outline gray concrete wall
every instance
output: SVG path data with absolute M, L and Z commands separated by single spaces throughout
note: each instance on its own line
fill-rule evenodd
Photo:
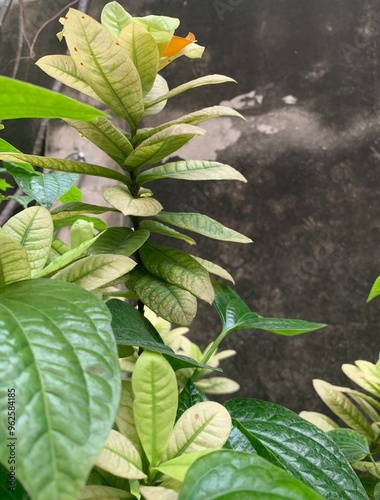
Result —
M 153 187 L 167 210 L 201 211 L 250 236 L 256 243 L 246 246 L 199 239 L 197 254 L 225 266 L 236 278 L 236 289 L 252 309 L 263 315 L 301 318 L 329 323 L 326 330 L 291 339 L 278 337 L 262 332 L 240 332 L 227 339 L 225 346 L 238 350 L 238 356 L 225 363 L 226 373 L 242 385 L 240 396 L 268 399 L 295 409 L 323 409 L 312 389 L 311 378 L 324 378 L 339 385 L 346 382 L 339 365 L 361 358 L 376 361 L 379 347 L 379 302 L 365 303 L 369 289 L 380 271 L 379 244 L 380 208 L 379 77 L 380 1 L 350 0 L 198 0 L 120 1 L 134 14 L 162 13 L 182 19 L 180 34 L 195 33 L 199 43 L 208 47 L 202 61 L 190 61 L 184 58 L 169 66 L 165 73 L 171 87 L 207 73 L 227 74 L 238 80 L 238 85 L 204 87 L 172 100 L 163 119 L 215 104 L 228 103 L 246 115 L 247 123 L 225 118 L 207 123 L 208 136 L 195 141 L 177 155 L 182 158 L 214 159 L 233 165 L 249 179 L 248 186 L 235 183 L 194 184 L 166 181 Z M 49 86 L 53 83 L 33 65 L 33 60 L 45 54 L 65 50 L 53 37 L 59 24 L 52 22 L 42 31 L 34 46 L 35 56 L 24 42 L 17 77 Z M 1 33 L 0 66 L 3 74 L 12 75 L 17 50 L 19 7 L 15 6 L 4 22 Z M 57 0 L 38 0 L 23 4 L 26 36 L 30 44 L 39 28 L 65 4 Z M 212 339 L 219 324 L 216 315 L 208 306 L 201 304 L 199 318 L 192 324 L 193 335 L 205 345 Z M 35 121 L 19 122 L 6 128 L 15 145 L 26 152 L 32 150 L 36 127 Z M 90 0 L 87 11 L 97 18 L 105 1 Z

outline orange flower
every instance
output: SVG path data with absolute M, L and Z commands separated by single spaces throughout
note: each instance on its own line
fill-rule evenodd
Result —
M 189 32 L 185 38 L 176 36 L 173 36 L 165 50 L 161 55 L 161 57 L 171 57 L 175 55 L 186 47 L 192 43 L 196 41 L 195 35 L 193 33 Z

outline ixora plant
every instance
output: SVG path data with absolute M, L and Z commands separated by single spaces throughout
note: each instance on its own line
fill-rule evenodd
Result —
M 225 336 L 238 329 L 262 329 L 281 335 L 295 335 L 319 329 L 324 325 L 297 320 L 264 318 L 250 309 L 230 287 L 210 279 L 209 273 L 228 280 L 231 276 L 216 264 L 172 247 L 154 244 L 155 233 L 194 244 L 194 240 L 183 230 L 229 242 L 250 243 L 247 237 L 200 213 L 167 213 L 147 185 L 170 177 L 180 180 L 246 180 L 231 166 L 209 161 L 181 161 L 156 165 L 195 136 L 205 133 L 197 124 L 218 116 L 241 116 L 231 109 L 215 105 L 152 128 L 140 128 L 143 118 L 161 111 L 169 99 L 198 86 L 228 82 L 232 79 L 218 75 L 205 76 L 170 89 L 158 71 L 178 56 L 200 57 L 202 50 L 191 33 L 185 38 L 174 36 L 179 20 L 162 16 L 132 17 L 115 1 L 104 7 L 100 23 L 72 8 L 62 20 L 64 38 L 71 54 L 42 57 L 37 65 L 57 79 L 99 101 L 126 124 L 124 128 L 116 127 L 105 112 L 37 87 L 0 76 L 0 119 L 60 117 L 113 158 L 118 168 L 114 170 L 95 164 L 23 154 L 1 138 L 0 160 L 26 195 L 17 198 L 26 208 L 4 223 L 0 235 L 0 472 L 1 498 L 28 498 L 39 500 L 105 499 L 311 499 L 366 499 L 366 492 L 339 447 L 324 432 L 287 409 L 271 403 L 250 399 L 232 399 L 224 405 L 209 401 L 196 384 L 206 370 L 218 370 L 214 357 Z M 199 298 L 213 305 L 221 318 L 221 332 L 203 354 L 189 357 L 167 345 L 144 313 L 145 305 L 165 320 L 182 327 L 192 323 Z M 115 185 L 104 190 L 105 206 L 95 206 L 85 202 L 74 184 L 80 174 L 114 179 Z M 108 211 L 120 212 L 130 218 L 131 227 L 109 227 L 97 216 Z M 64 244 L 55 234 L 62 226 L 70 226 L 71 245 Z M 185 372 L 188 378 L 178 394 L 178 383 Z M 62 172 L 49 174 L 36 171 L 36 167 Z M 124 299 L 136 300 L 137 307 Z M 63 203 L 52 208 L 57 199 Z

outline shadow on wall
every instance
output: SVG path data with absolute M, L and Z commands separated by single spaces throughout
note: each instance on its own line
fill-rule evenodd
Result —
M 295 2 L 290 0 L 202 0 L 183 1 L 161 0 L 160 13 L 181 18 L 181 36 L 192 30 L 207 49 L 202 61 L 180 60 L 164 71 L 171 86 L 208 73 L 228 74 L 238 81 L 238 86 L 230 84 L 214 88 L 204 87 L 185 94 L 180 110 L 174 98 L 163 120 L 197 109 L 219 103 L 232 106 L 244 114 L 246 122 L 226 118 L 206 123 L 207 136 L 193 141 L 178 154 L 182 158 L 213 159 L 233 165 L 249 179 L 249 185 L 203 183 L 189 189 L 185 183 L 168 181 L 156 190 L 158 197 L 167 199 L 165 210 L 201 211 L 254 238 L 254 245 L 242 246 L 200 240 L 196 250 L 198 255 L 218 262 L 235 276 L 237 290 L 253 310 L 267 316 L 288 316 L 330 323 L 328 329 L 293 339 L 273 337 L 269 334 L 245 331 L 228 337 L 225 347 L 237 349 L 238 356 L 225 362 L 226 373 L 242 385 L 241 396 L 268 399 L 297 410 L 323 408 L 312 388 L 311 379 L 319 377 L 337 383 L 346 383 L 339 365 L 361 358 L 375 361 L 378 350 L 379 306 L 376 302 L 366 305 L 365 301 L 372 282 L 380 272 L 379 245 L 379 157 L 379 88 L 380 1 L 328 0 Z M 0 63 L 4 73 L 51 87 L 53 83 L 32 64 L 43 54 L 65 51 L 53 35 L 60 29 L 57 22 L 46 23 L 68 3 L 60 0 L 25 1 L 20 5 L 15 3 L 2 24 Z M 35 122 L 9 124 L 6 137 L 26 153 L 32 150 L 38 126 Z M 212 339 L 218 326 L 216 315 L 203 305 L 192 329 L 193 335 L 205 345 Z M 119 1 L 126 8 L 138 15 L 155 12 L 157 1 Z M 105 1 L 88 2 L 88 14 L 98 18 Z

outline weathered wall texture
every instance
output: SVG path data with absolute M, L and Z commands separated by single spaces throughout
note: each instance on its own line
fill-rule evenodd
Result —
M 166 198 L 165 210 L 201 211 L 252 237 L 256 243 L 247 246 L 200 240 L 196 253 L 224 265 L 236 277 L 236 290 L 254 310 L 263 315 L 301 318 L 329 323 L 324 331 L 292 339 L 276 337 L 270 334 L 244 331 L 228 338 L 225 347 L 237 349 L 239 355 L 225 364 L 227 373 L 242 384 L 240 396 L 265 398 L 297 410 L 323 408 L 312 390 L 311 379 L 320 377 L 339 384 L 346 382 L 339 365 L 362 358 L 376 361 L 379 345 L 379 302 L 364 303 L 372 282 L 380 272 L 380 211 L 379 72 L 380 0 L 297 0 L 197 0 L 119 1 L 135 14 L 160 13 L 182 18 L 181 33 L 195 32 L 199 43 L 208 48 L 202 61 L 179 60 L 166 70 L 170 87 L 208 73 L 223 73 L 233 77 L 240 83 L 194 90 L 169 103 L 166 118 L 211 105 L 228 102 L 246 116 L 246 123 L 226 118 L 208 123 L 206 138 L 196 140 L 178 154 L 183 158 L 215 159 L 236 166 L 249 180 L 249 184 L 223 183 L 194 185 L 171 181 L 156 186 L 158 199 Z M 12 75 L 16 57 L 19 10 L 16 5 L 5 20 L 1 34 L 0 67 L 3 74 Z M 39 27 L 65 5 L 59 0 L 24 1 L 25 34 L 30 44 Z M 204 345 L 212 339 L 219 324 L 216 315 L 208 306 L 203 305 L 191 331 Z M 65 49 L 53 38 L 59 24 L 53 22 L 42 31 L 34 46 L 35 58 Z M 29 48 L 24 44 L 17 74 L 19 78 L 51 86 L 52 82 L 33 66 Z M 15 145 L 27 152 L 32 150 L 36 126 L 33 122 L 6 127 Z M 105 1 L 90 0 L 87 11 L 97 18 Z M 72 147 L 67 135 L 61 134 L 60 144 L 68 150 Z M 49 143 L 48 150 L 57 149 L 57 144 Z

